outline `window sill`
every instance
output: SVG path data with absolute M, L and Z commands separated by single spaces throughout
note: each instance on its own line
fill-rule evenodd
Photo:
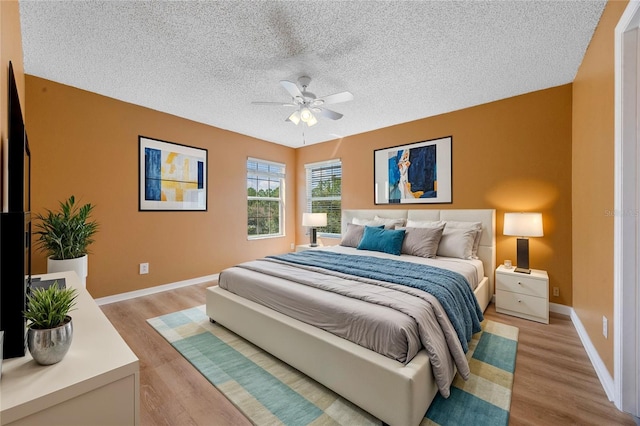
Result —
M 320 233 L 316 236 L 318 236 L 318 238 L 330 239 L 334 239 L 339 240 L 342 238 L 341 234 L 324 233 Z
M 251 241 L 252 240 L 259 240 L 277 238 L 281 238 L 285 236 L 284 234 L 272 234 L 268 235 L 263 235 L 249 236 L 248 235 L 247 240 Z

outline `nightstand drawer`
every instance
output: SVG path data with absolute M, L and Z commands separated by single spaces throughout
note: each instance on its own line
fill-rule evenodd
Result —
M 498 290 L 496 296 L 496 308 L 497 312 L 502 312 L 512 314 L 523 314 L 527 316 L 536 317 L 548 321 L 548 312 L 547 299 L 528 295 L 520 294 L 502 290 Z
M 520 276 L 513 273 L 508 275 L 499 273 L 496 273 L 496 290 L 503 290 L 516 293 L 520 293 L 524 295 L 530 295 L 543 298 L 547 297 L 548 290 L 546 281 L 538 279 L 525 275 Z

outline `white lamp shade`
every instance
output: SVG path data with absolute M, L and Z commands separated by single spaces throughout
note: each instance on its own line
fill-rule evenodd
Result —
M 303 213 L 302 222 L 302 226 L 309 227 L 322 227 L 327 225 L 327 213 Z
M 533 237 L 543 237 L 542 213 L 505 213 L 504 218 L 504 223 L 503 234 L 510 236 Z

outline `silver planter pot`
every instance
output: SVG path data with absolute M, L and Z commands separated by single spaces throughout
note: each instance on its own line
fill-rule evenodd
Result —
M 64 324 L 56 328 L 50 329 L 40 329 L 28 328 L 27 341 L 29 351 L 33 359 L 38 363 L 42 365 L 50 365 L 61 361 L 68 351 L 72 342 L 73 332 L 72 318 L 68 315 Z

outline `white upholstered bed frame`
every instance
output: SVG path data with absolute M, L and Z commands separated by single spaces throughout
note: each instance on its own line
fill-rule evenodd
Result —
M 427 354 L 423 349 L 406 365 L 379 354 L 339 337 L 238 296 L 216 286 L 207 289 L 206 304 L 207 316 L 314 379 L 388 424 L 414 426 L 419 424 L 438 390 Z M 474 293 L 484 311 L 494 293 L 495 245 L 495 210 L 489 209 L 472 210 L 402 209 L 381 209 L 377 210 L 342 210 L 342 230 L 355 217 L 366 219 L 377 215 L 388 218 L 405 218 L 419 220 L 479 221 L 484 225 L 478 256 L 483 262 L 485 277 Z

